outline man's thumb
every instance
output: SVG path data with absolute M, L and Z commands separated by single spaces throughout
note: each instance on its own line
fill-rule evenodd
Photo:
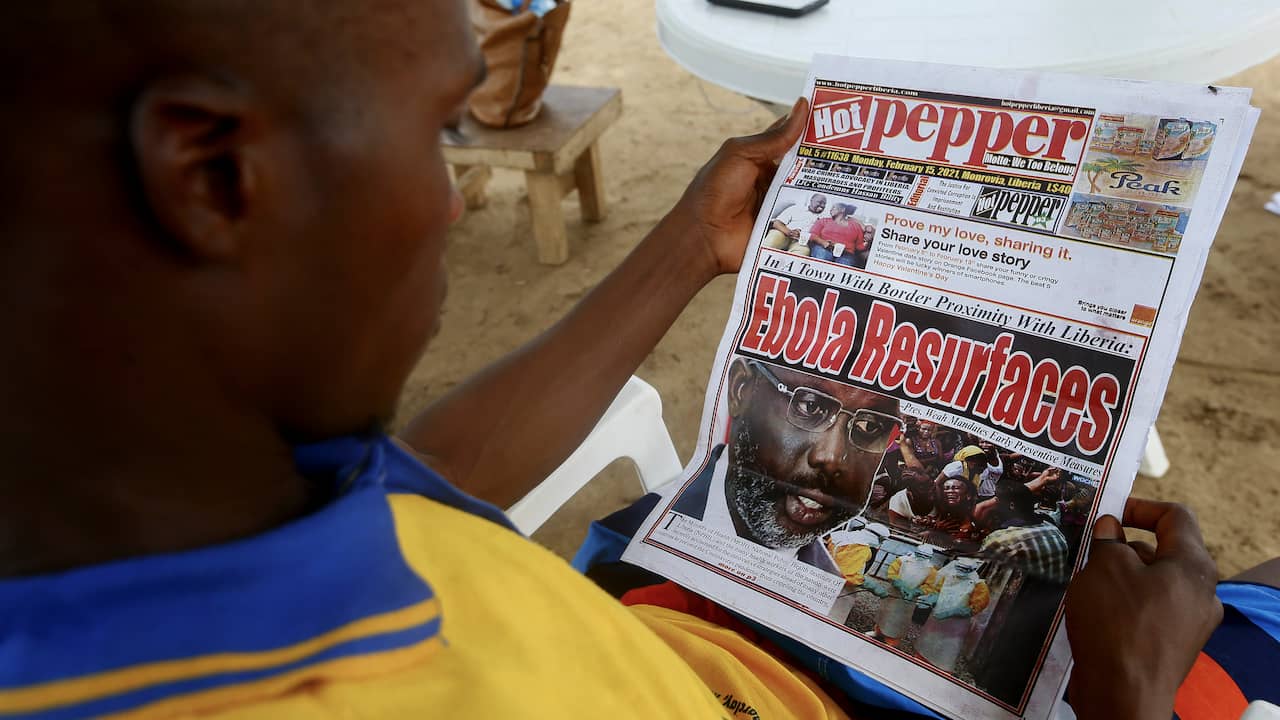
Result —
M 1125 534 L 1122 525 L 1118 519 L 1111 515 L 1105 515 L 1098 518 L 1093 529 L 1093 540 L 1096 542 L 1125 542 Z
M 788 115 L 780 119 L 769 128 L 758 135 L 752 149 L 768 160 L 777 161 L 799 138 L 806 124 L 809 112 L 809 106 L 807 100 L 801 96 L 793 105 Z

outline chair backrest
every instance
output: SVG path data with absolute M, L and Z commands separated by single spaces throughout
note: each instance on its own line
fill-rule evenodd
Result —
M 548 477 L 508 510 L 508 515 L 522 532 L 530 534 L 540 526 L 571 497 L 614 460 L 626 458 L 632 461 L 638 473 L 643 490 L 649 492 L 676 478 L 682 468 L 661 413 L 661 398 L 653 387 L 639 378 L 632 376 L 583 443 Z

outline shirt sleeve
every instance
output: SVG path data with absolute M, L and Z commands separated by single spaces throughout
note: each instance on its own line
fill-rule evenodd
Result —
M 901 516 L 911 519 L 915 519 L 915 514 L 911 507 L 910 502 L 905 490 L 900 490 L 891 497 L 889 504 L 889 510 Z
M 796 224 L 789 227 L 797 227 L 800 231 L 800 242 L 807 243 L 810 239 L 812 228 L 820 221 L 827 218 L 818 217 L 808 212 L 807 208 L 797 212 L 795 222 Z
M 898 557 L 891 563 L 886 573 L 887 579 L 891 581 L 897 580 L 900 574 L 901 568 L 902 558 Z
M 856 586 L 861 585 L 865 579 L 863 573 L 872 554 L 871 548 L 863 544 L 853 544 L 838 547 L 834 555 L 835 561 L 847 583 Z
M 939 593 L 944 583 L 944 578 L 933 569 L 929 574 L 921 586 L 922 595 L 933 595 Z
M 817 682 L 782 658 L 771 654 L 755 642 L 736 631 L 698 617 L 662 607 L 635 604 L 630 610 L 677 654 L 706 685 L 708 698 L 722 707 L 722 712 L 695 716 L 699 718 L 768 718 L 776 720 L 848 720 L 848 716 Z
M 822 238 L 830 219 L 824 217 L 816 220 L 807 232 L 802 228 L 802 236 L 806 236 L 810 238 Z
M 855 222 L 852 228 L 852 234 L 851 232 L 853 248 L 858 251 L 863 251 L 867 249 L 868 245 L 865 239 L 865 234 L 860 223 Z

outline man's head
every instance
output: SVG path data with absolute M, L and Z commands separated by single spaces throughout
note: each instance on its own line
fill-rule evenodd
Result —
M 0 306 L 21 307 L 31 318 L 0 317 L 9 331 L 50 345 L 29 356 L 84 353 L 74 362 L 100 386 L 130 386 L 135 404 L 219 396 L 245 416 L 261 416 L 289 437 L 321 437 L 358 430 L 390 415 L 404 380 L 437 323 L 444 285 L 441 265 L 445 230 L 460 209 L 442 158 L 439 135 L 457 114 L 481 67 L 461 2 L 263 3 L 246 0 L 146 0 L 128 3 L 12 3 L 4 11 L 5 91 L 13 103 L 0 122 L 6 160 L 3 255 Z M 40 332 L 24 333 L 23 322 L 40 325 Z M 57 62 L 56 58 L 93 58 L 92 62 Z M 0 368 L 27 374 L 39 368 Z
M 1003 527 L 1025 526 L 1037 524 L 1043 520 L 1035 513 L 1036 499 L 1033 493 L 1022 484 L 1014 483 L 1003 483 L 997 489 L 994 527 Z
M 726 500 L 738 534 L 773 549 L 802 547 L 859 512 L 866 503 L 877 466 L 897 426 L 897 400 L 827 379 L 738 357 L 731 366 L 728 379 L 729 439 L 725 485 Z
M 941 501 L 944 506 L 949 507 L 959 507 L 964 505 L 968 501 L 972 487 L 970 483 L 960 478 L 951 477 L 944 480 L 940 488 Z
M 815 193 L 810 197 L 808 205 L 809 211 L 816 214 L 820 214 L 826 208 L 827 202 L 824 195 Z
M 963 462 L 970 473 L 976 472 L 981 470 L 986 467 L 987 462 L 986 453 L 976 445 L 969 445 L 962 448 L 955 453 L 954 459 Z

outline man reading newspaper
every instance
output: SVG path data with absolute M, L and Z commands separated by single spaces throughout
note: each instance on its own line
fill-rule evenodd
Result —
M 438 320 L 445 285 L 442 260 L 447 227 L 462 208 L 442 160 L 439 136 L 454 124 L 482 69 L 460 2 L 279 3 L 148 0 L 120 4 L 84 2 L 6 4 L 0 29 L 8 110 L 2 117 L 5 164 L 0 324 L 10 342 L 0 357 L 0 454 L 5 458 L 0 549 L 0 714 L 28 718 L 115 716 L 294 717 L 874 717 L 879 711 L 833 688 L 727 614 L 685 598 L 682 607 L 624 606 L 517 533 L 496 508 L 522 496 L 573 449 L 694 293 L 715 275 L 736 270 L 773 164 L 798 137 L 805 107 L 760 135 L 729 140 L 637 249 L 558 325 L 434 403 L 394 442 L 379 430 Z M 1092 560 L 1073 585 L 1068 623 L 1077 664 L 1071 702 L 1084 717 L 1168 718 L 1179 686 L 1222 616 L 1212 564 L 1190 512 L 1176 505 L 1134 499 L 1124 522 L 1156 531 L 1157 545 L 1128 545 L 1115 518 L 1097 523 Z M 1265 626 L 1257 609 L 1280 593 L 1258 584 L 1258 602 L 1227 611 L 1233 634 Z

